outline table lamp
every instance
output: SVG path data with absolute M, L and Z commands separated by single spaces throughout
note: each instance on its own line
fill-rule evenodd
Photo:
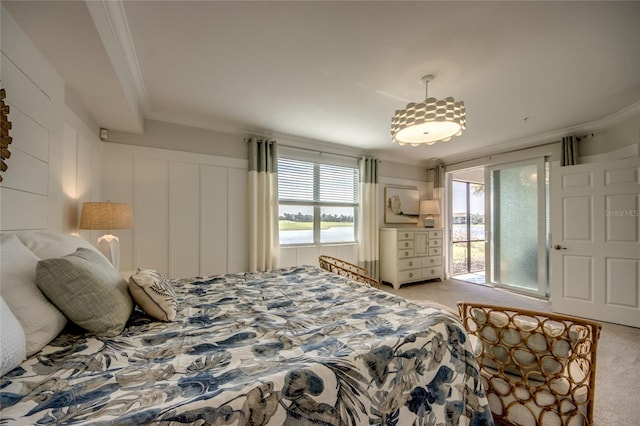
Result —
M 84 202 L 82 208 L 80 224 L 79 228 L 91 230 L 104 230 L 105 234 L 98 238 L 98 249 L 112 264 L 117 270 L 119 267 L 119 240 L 117 236 L 110 234 L 113 229 L 129 229 L 133 228 L 133 214 L 131 205 L 124 203 L 100 202 Z
M 426 215 L 424 219 L 424 228 L 433 228 L 435 225 L 435 220 L 433 215 L 440 215 L 440 209 L 439 202 L 436 198 L 431 200 L 425 200 L 421 201 L 420 206 L 420 214 Z

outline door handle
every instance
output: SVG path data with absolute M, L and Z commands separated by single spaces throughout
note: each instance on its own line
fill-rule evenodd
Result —
M 555 245 L 553 248 L 556 250 L 567 250 L 567 248 L 565 247 L 563 247 L 559 245 Z

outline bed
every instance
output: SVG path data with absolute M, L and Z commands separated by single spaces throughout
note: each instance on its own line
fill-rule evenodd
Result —
M 367 425 L 415 425 L 456 424 L 489 425 L 493 422 L 467 336 L 457 316 L 427 304 L 419 305 L 310 265 L 260 272 L 173 280 L 164 279 L 172 294 L 164 295 L 175 302 L 173 316 L 159 320 L 136 304 L 119 334 L 109 335 L 87 332 L 69 320 L 60 334 L 1 378 L 1 424 L 126 424 Z

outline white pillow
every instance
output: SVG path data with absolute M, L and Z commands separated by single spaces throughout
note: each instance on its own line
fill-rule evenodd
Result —
M 26 340 L 24 331 L 18 320 L 13 314 L 3 298 L 0 297 L 0 376 L 4 376 L 5 374 L 19 366 L 26 357 Z
M 100 252 L 92 244 L 80 237 L 67 234 L 55 233 L 44 231 L 23 231 L 15 233 L 26 247 L 32 251 L 37 257 L 43 260 L 53 258 L 59 258 L 75 252 L 79 248 L 85 248 Z
M 135 302 L 142 308 L 144 312 L 153 317 L 162 321 L 174 321 L 177 310 L 177 299 L 173 288 L 167 279 L 163 277 L 160 273 L 154 270 L 138 268 L 137 272 L 129 278 L 129 290 Z
M 27 356 L 31 356 L 38 351 L 57 336 L 66 324 L 67 319 L 44 295 L 36 285 L 36 267 L 39 260 L 18 238 L 15 234 L 3 234 L 0 237 L 0 293 L 11 310 L 22 326 L 26 337 L 26 348 Z

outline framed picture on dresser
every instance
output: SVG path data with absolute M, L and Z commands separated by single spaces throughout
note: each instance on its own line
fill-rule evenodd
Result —
M 417 187 L 408 187 L 386 186 L 384 190 L 384 222 L 387 224 L 417 224 L 419 216 L 420 193 Z

